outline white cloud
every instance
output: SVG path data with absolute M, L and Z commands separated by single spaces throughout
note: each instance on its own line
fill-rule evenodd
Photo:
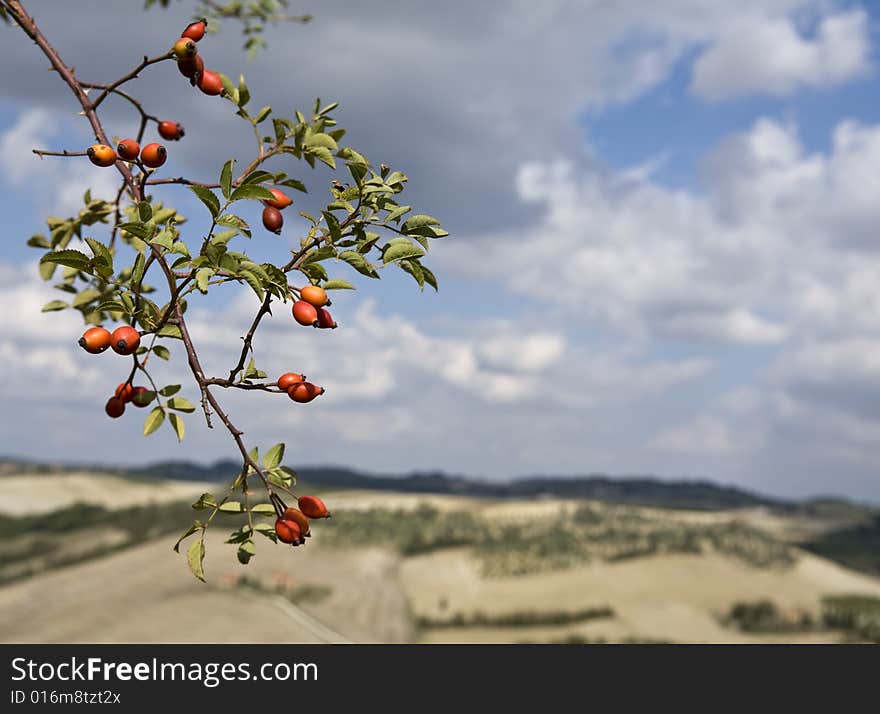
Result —
M 660 431 L 648 444 L 648 448 L 676 453 L 689 454 L 703 454 L 728 455 L 736 453 L 742 446 L 737 437 L 725 422 L 717 418 L 709 416 L 701 416 L 686 424 L 666 428 Z
M 808 37 L 799 31 L 792 16 L 769 17 L 764 13 L 748 13 L 730 19 L 717 38 L 694 62 L 691 90 L 708 99 L 716 100 L 754 93 L 788 95 L 802 87 L 829 87 L 861 75 L 869 69 L 870 50 L 868 14 L 860 8 L 821 17 L 813 37 Z
M 28 109 L 21 113 L 14 124 L 0 134 L 0 181 L 13 188 L 33 187 L 29 194 L 39 198 L 39 206 L 42 213 L 59 213 L 63 215 L 75 215 L 83 206 L 82 197 L 87 188 L 92 187 L 94 197 L 112 198 L 118 188 L 118 175 L 113 168 L 98 168 L 91 164 L 86 157 L 51 157 L 41 158 L 32 153 L 33 148 L 83 150 L 79 147 L 55 147 L 53 139 L 63 134 L 69 136 L 74 125 L 72 121 L 60 123 L 45 108 Z

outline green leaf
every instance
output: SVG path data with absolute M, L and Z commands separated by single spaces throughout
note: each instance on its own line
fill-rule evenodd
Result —
M 72 307 L 78 308 L 88 304 L 101 296 L 101 292 L 92 288 L 87 288 L 78 293 L 71 303 Z
M 225 513 L 239 513 L 245 510 L 242 505 L 239 501 L 227 501 L 220 505 L 218 510 Z
M 215 275 L 215 271 L 210 268 L 202 268 L 196 272 L 196 283 L 199 290 L 203 293 L 207 293 L 208 285 L 211 278 Z
M 400 268 L 411 275 L 416 281 L 423 290 L 425 282 L 422 267 L 417 260 L 412 260 L 406 259 L 400 261 L 398 264 Z
M 256 548 L 253 540 L 248 539 L 239 546 L 237 553 L 237 557 L 239 562 L 244 565 L 248 564 L 250 560 L 256 553 Z
M 239 276 L 246 281 L 249 286 L 251 287 L 259 299 L 263 300 L 265 296 L 265 290 L 258 276 L 252 271 L 245 269 L 241 269 L 239 272 Z
M 202 186 L 192 185 L 188 187 L 190 188 L 209 210 L 213 219 L 218 217 L 220 210 L 220 204 L 219 200 L 213 191 Z
M 111 272 L 113 268 L 113 258 L 108 248 L 101 242 L 87 236 L 85 240 L 91 249 L 95 258 L 102 259 L 107 265 Z
M 129 222 L 127 223 L 119 224 L 118 228 L 142 240 L 146 241 L 150 239 L 155 232 L 155 227 L 141 222 Z
M 157 406 L 149 413 L 145 421 L 143 431 L 143 435 L 146 436 L 156 431 L 161 426 L 165 419 L 165 413 L 163 407 Z
M 170 359 L 170 351 L 165 346 L 161 345 L 153 345 L 152 352 L 158 357 L 166 361 Z
M 136 284 L 140 283 L 144 275 L 145 265 L 145 259 L 143 255 L 139 253 L 136 257 L 132 270 L 131 277 L 132 284 Z
M 222 73 L 218 73 L 220 77 L 228 99 L 238 105 L 239 101 L 238 93 L 237 89 L 228 76 Z
M 272 110 L 271 106 L 266 105 L 262 107 L 255 116 L 254 121 L 257 125 L 263 121 L 268 117 Z
M 383 254 L 383 263 L 386 264 L 399 260 L 407 258 L 421 257 L 425 255 L 424 250 L 407 241 L 406 243 L 399 243 L 389 246 Z
M 164 387 L 159 390 L 159 394 L 164 397 L 169 397 L 179 392 L 181 388 L 181 384 L 171 384 Z
M 401 227 L 404 232 L 432 225 L 440 225 L 440 221 L 432 216 L 421 214 L 417 214 L 406 220 Z
M 250 509 L 252 513 L 259 514 L 267 514 L 265 515 L 275 514 L 275 509 L 271 504 L 267 503 L 262 503 L 260 504 L 254 504 Z
M 335 151 L 338 147 L 337 142 L 329 135 L 322 133 L 314 133 L 306 137 L 304 144 L 311 150 L 317 147 L 325 148 L 330 151 Z
M 321 162 L 334 169 L 337 168 L 331 150 L 322 146 L 314 146 L 309 148 L 309 154 L 320 160 Z
M 229 159 L 224 165 L 221 172 L 220 180 L 221 190 L 225 198 L 228 199 L 231 191 L 232 173 L 232 168 L 234 163 L 234 159 Z
M 89 264 L 90 258 L 82 252 L 71 249 L 64 249 L 66 250 L 53 251 L 46 253 L 41 259 L 40 263 L 54 263 L 73 268 L 78 270 L 86 268 Z
M 346 262 L 359 272 L 369 277 L 378 278 L 377 273 L 363 255 L 354 251 L 344 251 L 337 256 L 342 260 Z
M 260 170 L 255 170 L 246 176 L 242 182 L 244 184 L 255 184 L 262 183 L 273 180 L 274 175 L 266 171 Z
M 169 251 L 173 249 L 174 240 L 172 234 L 168 231 L 162 231 L 153 238 L 150 242 L 152 244 L 158 245 Z
M 421 265 L 423 275 L 425 282 L 435 289 L 435 292 L 438 291 L 438 284 L 436 278 L 431 270 L 425 266 Z
M 182 339 L 181 334 L 179 328 L 175 325 L 171 325 L 165 324 L 156 334 L 160 337 L 167 337 L 171 338 Z
M 199 499 L 194 503 L 192 504 L 192 508 L 198 510 L 202 510 L 210 508 L 216 508 L 218 504 L 216 502 L 214 495 L 208 492 L 207 492 L 200 495 Z
M 53 300 L 43 306 L 41 312 L 49 312 L 61 310 L 65 309 L 69 306 L 66 302 L 59 300 Z
M 243 184 L 235 189 L 230 196 L 230 201 L 235 201 L 244 199 L 273 200 L 274 196 L 268 189 L 262 186 L 250 184 Z
M 40 234 L 35 234 L 27 241 L 27 245 L 31 247 L 50 249 L 52 246 L 51 242 L 44 236 Z
M 386 217 L 385 221 L 390 222 L 398 219 L 413 208 L 410 206 L 399 206 L 389 211 Z
M 205 547 L 203 539 L 199 539 L 192 544 L 188 550 L 187 555 L 187 561 L 190 569 L 194 576 L 203 582 L 205 581 L 203 566 L 203 562 L 205 554 Z
M 250 95 L 249 90 L 246 84 L 243 74 L 240 74 L 239 84 L 238 89 L 238 105 L 242 107 L 248 103 L 250 99 Z
M 183 418 L 176 414 L 170 412 L 169 417 L 169 423 L 173 428 L 177 436 L 179 443 L 183 441 L 185 433 L 185 424 Z
M 151 220 L 153 215 L 152 207 L 148 201 L 142 201 L 137 204 L 137 209 L 139 217 L 142 222 L 146 222 Z
M 53 262 L 41 261 L 38 266 L 38 269 L 41 279 L 46 280 L 50 280 L 54 274 L 57 264 Z
M 167 406 L 171 409 L 187 413 L 191 413 L 195 411 L 195 406 L 185 398 L 181 397 L 175 397 L 168 400 Z
M 268 450 L 263 459 L 263 464 L 266 469 L 271 469 L 277 467 L 283 460 L 285 449 L 285 444 L 283 443 L 276 444 Z
M 177 541 L 173 547 L 174 552 L 179 552 L 179 547 L 182 541 L 194 533 L 203 528 L 202 523 L 197 519 L 184 533 Z
M 326 290 L 349 289 L 354 290 L 356 287 L 349 282 L 344 280 L 338 279 L 333 279 L 325 282 L 322 287 Z

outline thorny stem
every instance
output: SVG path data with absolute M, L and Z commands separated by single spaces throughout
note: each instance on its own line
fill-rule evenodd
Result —
M 80 157 L 87 156 L 87 152 L 73 152 L 65 150 L 59 151 L 51 151 L 35 149 L 31 149 L 33 153 L 41 157 L 47 156 L 68 157 Z
M 227 492 L 226 498 L 236 485 L 243 482 L 246 490 L 249 469 L 256 472 L 273 502 L 277 496 L 263 469 L 249 454 L 242 440 L 242 431 L 234 426 L 210 389 L 210 385 L 270 390 L 267 385 L 234 385 L 230 382 L 242 368 L 261 318 L 270 312 L 271 296 L 267 295 L 246 337 L 239 364 L 232 371 L 228 380 L 206 377 L 189 333 L 178 298 L 182 286 L 157 245 L 150 244 L 150 261 L 158 264 L 168 284 L 175 316 L 172 320 L 169 314 L 165 322 L 173 322 L 179 328 L 190 368 L 202 394 L 202 405 L 209 428 L 212 409 L 231 435 L 242 456 L 243 471 Z M 147 122 L 156 118 L 146 113 L 140 103 L 118 87 L 138 76 L 146 67 L 171 58 L 171 52 L 151 58 L 145 57 L 132 71 L 109 84 L 84 83 L 77 80 L 73 69 L 65 63 L 18 0 L 0 0 L 14 21 L 37 45 L 76 98 L 99 143 L 110 144 L 96 110 L 110 94 L 117 94 L 135 106 L 142 117 L 137 139 L 142 139 Z M 116 198 L 116 219 L 110 238 L 111 248 L 116 237 L 121 216 L 120 203 L 126 190 L 135 202 L 142 200 L 146 186 L 179 183 L 217 188 L 220 184 L 202 184 L 182 178 L 151 179 L 141 165 L 140 181 L 134 177 L 128 164 L 118 160 L 115 165 L 122 178 L 122 184 Z M 237 186 L 264 161 L 279 153 L 282 141 L 266 151 L 261 143 L 259 154 L 232 183 Z M 309 249 L 321 241 L 317 239 L 298 252 L 285 267 L 285 272 L 299 267 Z M 141 363 L 135 354 L 129 384 L 138 368 L 146 374 L 154 391 L 158 391 L 146 367 L 146 358 Z M 85 152 L 53 152 L 34 150 L 39 156 L 85 156 Z M 94 101 L 89 100 L 85 88 L 102 89 Z M 340 226 L 347 227 L 356 217 L 361 204 L 359 200 L 357 209 Z M 289 489 L 278 486 L 293 495 Z M 157 336 L 153 330 L 153 343 Z
M 126 82 L 136 78 L 143 69 L 153 64 L 173 58 L 173 53 L 169 51 L 164 54 L 153 58 L 149 58 L 145 55 L 142 60 L 135 69 L 107 86 L 95 100 L 91 105 L 92 110 L 96 110 L 100 105 L 117 87 Z
M 251 468 L 258 474 L 270 496 L 275 492 L 268 480 L 262 467 L 249 454 L 241 438 L 243 432 L 232 424 L 228 416 L 211 392 L 190 335 L 179 304 L 175 305 L 175 315 L 187 355 L 190 368 L 201 390 L 203 402 L 203 409 L 208 413 L 208 404 L 212 408 L 232 436 L 242 456 L 244 463 Z

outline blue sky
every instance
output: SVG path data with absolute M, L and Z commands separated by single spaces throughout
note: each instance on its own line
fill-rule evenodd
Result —
M 299 369 L 329 387 L 325 398 L 304 408 L 262 395 L 221 395 L 253 443 L 297 442 L 293 464 L 337 463 L 384 472 L 439 469 L 491 478 L 598 472 L 708 478 L 782 495 L 841 494 L 879 502 L 880 265 L 874 232 L 880 218 L 880 117 L 877 64 L 880 14 L 868 3 L 809 0 L 625 3 L 558 2 L 484 3 L 452 14 L 430 2 L 322 3 L 312 24 L 271 29 L 268 51 L 246 64 L 233 26 L 203 40 L 201 52 L 223 72 L 245 72 L 257 103 L 308 108 L 315 94 L 342 103 L 337 115 L 354 147 L 409 174 L 407 202 L 442 218 L 453 236 L 434 245 L 429 262 L 441 280 L 441 292 L 420 294 L 406 275 L 390 274 L 380 282 L 356 280 L 359 290 L 334 299 L 341 330 L 319 335 L 296 329 L 282 308 L 257 341 L 257 358 L 270 372 Z M 31 44 L 4 27 L 0 56 L 0 209 L 6 220 L 2 259 L 3 355 L 22 366 L 3 375 L 3 412 L 17 415 L 0 438 L 0 454 L 107 462 L 183 457 L 207 461 L 234 455 L 227 438 L 190 416 L 188 441 L 180 448 L 168 429 L 143 440 L 137 412 L 110 423 L 101 405 L 122 375 L 111 359 L 91 360 L 75 346 L 78 327 L 73 315 L 37 312 L 52 293 L 34 277 L 35 252 L 23 245 L 48 213 L 69 212 L 84 185 L 110 186 L 108 175 L 74 160 L 37 161 L 30 148 L 83 148 L 89 129 Z M 28 3 L 47 33 L 81 77 L 110 80 L 109 71 L 163 50 L 188 18 L 186 3 L 146 14 L 137 38 L 112 32 L 140 3 Z M 166 171 L 210 179 L 229 156 L 248 158 L 248 137 L 223 104 L 193 92 L 159 66 L 130 84 L 158 115 L 183 121 L 188 136 L 174 147 Z M 210 365 L 226 365 L 255 308 L 251 294 L 227 291 L 193 305 L 192 327 Z M 303 227 L 289 218 L 282 238 L 259 234 L 247 248 L 258 259 L 278 258 Z M 173 186 L 157 196 L 193 217 L 188 229 L 199 231 L 199 205 Z M 134 122 L 124 106 L 108 102 L 104 122 L 119 136 Z M 103 43 L 84 47 L 68 15 L 88 16 Z M 302 170 L 315 190 L 296 205 L 317 205 L 327 176 Z M 170 365 L 167 381 L 186 381 L 185 367 Z M 381 70 L 363 72 L 366 56 Z M 340 263 L 330 273 L 351 278 Z

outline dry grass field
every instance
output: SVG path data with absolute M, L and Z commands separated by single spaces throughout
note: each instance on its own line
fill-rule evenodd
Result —
M 110 476 L 70 475 L 6 476 L 0 506 L 7 535 L 0 546 L 0 642 L 836 642 L 853 636 L 822 625 L 822 599 L 836 594 L 880 598 L 880 581 L 791 546 L 795 533 L 819 532 L 829 524 L 759 509 L 701 512 L 647 508 L 558 499 L 480 500 L 463 497 L 348 491 L 328 495 L 335 518 L 318 524 L 307 546 L 294 550 L 262 540 L 249 567 L 240 567 L 219 529 L 208 538 L 207 585 L 192 579 L 183 557 L 171 551 L 186 505 L 207 487 L 184 482 L 156 484 Z M 49 518 L 68 518 L 71 524 L 53 532 L 21 517 L 27 513 L 38 515 L 84 502 L 116 508 L 135 508 L 136 517 L 162 520 L 155 533 L 140 539 L 109 510 L 75 509 Z M 739 603 L 771 601 L 783 626 L 743 629 L 724 617 Z

